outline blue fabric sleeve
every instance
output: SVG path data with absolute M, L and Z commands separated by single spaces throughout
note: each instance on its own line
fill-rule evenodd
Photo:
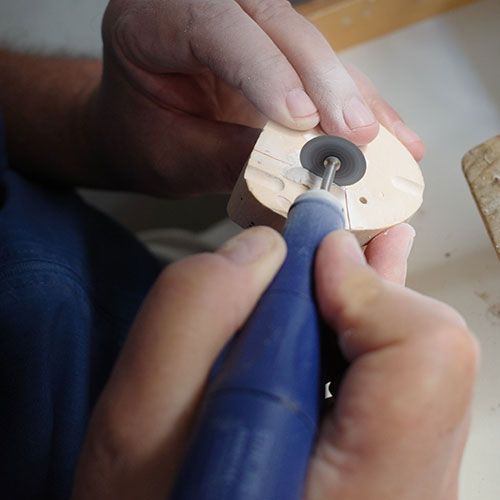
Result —
M 75 466 L 91 410 L 106 381 L 140 304 L 160 269 L 159 264 L 132 236 L 109 219 L 84 203 L 73 191 L 39 185 L 8 169 L 3 148 L 0 143 L 0 183 L 4 194 L 0 211 L 0 391 L 2 395 L 0 413 L 0 471 L 1 497 L 8 499 L 69 499 Z

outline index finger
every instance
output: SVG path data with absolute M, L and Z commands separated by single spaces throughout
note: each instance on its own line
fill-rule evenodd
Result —
M 287 0 L 236 0 L 242 7 L 269 36 L 283 53 L 297 72 L 307 92 L 319 110 L 321 126 L 327 134 L 338 135 L 346 138 L 359 145 L 366 144 L 376 137 L 378 130 L 378 123 L 352 78 L 323 35 L 308 21 L 294 10 Z
M 397 284 L 404 285 L 406 279 L 407 265 L 407 261 L 415 235 L 415 230 L 408 224 L 400 224 L 390 228 L 376 236 L 370 241 L 365 250 L 365 257 L 368 263 L 377 273 L 382 278 Z

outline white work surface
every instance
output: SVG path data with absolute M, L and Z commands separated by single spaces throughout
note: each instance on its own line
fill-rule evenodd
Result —
M 421 164 L 426 182 L 425 200 L 422 208 L 412 221 L 417 233 L 409 270 L 409 286 L 451 304 L 461 312 L 478 336 L 482 347 L 482 362 L 475 402 L 472 428 L 461 476 L 461 500 L 500 500 L 500 482 L 497 471 L 500 466 L 500 342 L 496 341 L 500 334 L 500 267 L 461 171 L 461 158 L 467 150 L 500 132 L 500 1 L 485 0 L 431 19 L 343 52 L 343 57 L 357 65 L 370 76 L 382 94 L 427 143 L 427 154 Z M 26 45 L 99 53 L 99 33 L 100 16 L 107 1 L 17 0 L 0 4 L 0 38 Z M 232 232 L 234 228 L 222 225 L 216 231 L 215 241 Z
M 460 311 L 473 331 L 478 335 L 482 348 L 482 360 L 474 406 L 472 427 L 461 475 L 461 500 L 500 500 L 500 430 L 500 264 L 488 237 L 461 170 L 461 157 L 471 148 L 500 132 L 500 1 L 486 0 L 434 18 L 343 52 L 343 57 L 363 69 L 371 78 L 382 94 L 425 141 L 428 150 L 421 165 L 426 183 L 423 206 L 412 222 L 417 232 L 409 267 L 408 286 L 450 304 Z

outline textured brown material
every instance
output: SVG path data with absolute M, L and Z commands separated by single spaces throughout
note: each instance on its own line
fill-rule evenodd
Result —
M 479 210 L 497 254 L 500 260 L 500 134 L 469 151 L 462 159 L 462 167 L 471 191 Z
M 478 1 L 479 0 L 313 0 L 297 6 L 296 9 L 313 23 L 326 37 L 334 49 L 340 50 L 386 34 L 409 25 L 458 7 Z

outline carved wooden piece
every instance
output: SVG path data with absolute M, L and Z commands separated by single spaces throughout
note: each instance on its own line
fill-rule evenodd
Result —
M 264 129 L 233 191 L 228 206 L 228 213 L 235 222 L 244 227 L 255 225 L 266 225 L 282 230 L 289 208 L 297 196 L 312 187 L 319 187 L 320 179 L 301 166 L 299 156 L 302 146 L 309 140 L 324 133 L 318 128 L 308 131 L 293 131 L 270 121 Z M 346 219 L 346 227 L 354 233 L 362 246 L 377 234 L 398 223 L 408 220 L 421 205 L 424 186 L 423 178 L 418 165 L 406 148 L 381 125 L 379 134 L 373 142 L 361 148 L 367 161 L 367 169 L 363 178 L 352 186 L 341 187 L 333 185 L 331 191 L 342 205 Z
M 498 257 L 500 260 L 500 135 L 492 138 L 466 153 L 462 160 L 462 167 L 471 191 Z

